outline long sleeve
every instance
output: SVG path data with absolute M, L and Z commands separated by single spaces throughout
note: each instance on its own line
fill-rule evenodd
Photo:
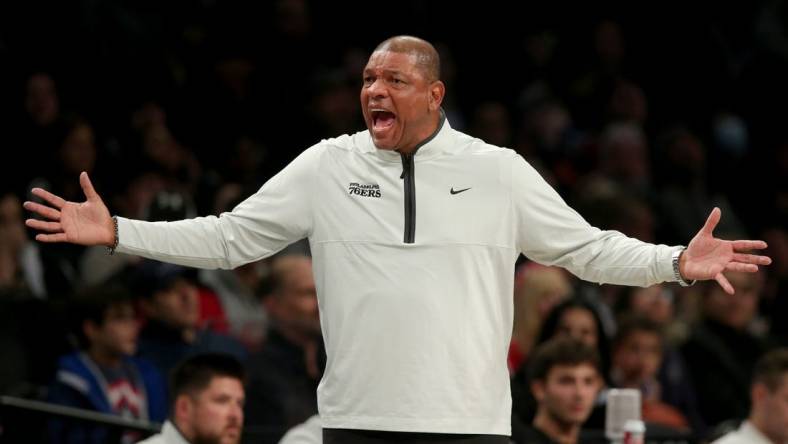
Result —
M 515 212 L 517 245 L 522 253 L 534 261 L 547 265 L 555 265 L 563 267 L 582 279 L 594 282 L 641 286 L 649 286 L 657 283 L 674 280 L 672 268 L 672 254 L 678 247 L 650 244 L 628 237 L 617 231 L 604 231 L 590 225 L 578 213 L 568 206 L 553 188 L 518 154 L 511 162 L 512 207 Z
M 230 212 L 224 213 L 217 217 L 211 216 L 173 222 L 149 222 L 118 218 L 118 252 L 136 255 L 177 264 L 202 268 L 233 268 L 272 255 L 294 241 L 307 237 L 311 233 L 313 224 L 312 208 L 312 184 L 322 146 L 316 145 L 302 153 L 289 165 L 263 185 L 259 191 L 241 203 Z

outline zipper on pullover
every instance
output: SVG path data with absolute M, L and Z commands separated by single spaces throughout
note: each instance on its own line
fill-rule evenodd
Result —
M 414 158 L 412 154 L 401 154 L 403 166 L 403 171 L 401 177 L 403 179 L 404 195 L 404 219 L 405 223 L 404 232 L 404 243 L 414 243 L 415 239 L 415 212 L 416 210 L 415 197 Z

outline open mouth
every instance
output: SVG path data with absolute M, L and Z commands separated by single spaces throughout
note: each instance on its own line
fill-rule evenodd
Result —
M 396 120 L 396 115 L 390 111 L 378 109 L 372 109 L 370 113 L 374 130 L 379 131 L 385 130 L 393 126 L 393 125 Z

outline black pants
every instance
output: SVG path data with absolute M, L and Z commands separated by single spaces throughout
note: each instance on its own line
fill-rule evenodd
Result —
M 510 437 L 501 435 L 422 433 L 400 432 L 341 429 L 331 429 L 323 428 L 323 444 L 384 444 L 389 443 L 412 444 L 510 444 Z

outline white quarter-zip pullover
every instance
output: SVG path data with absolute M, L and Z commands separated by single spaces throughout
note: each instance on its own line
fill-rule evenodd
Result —
M 513 275 L 515 261 L 520 253 L 539 263 L 564 267 L 582 279 L 594 282 L 646 286 L 673 279 L 671 255 L 678 247 L 647 244 L 614 231 L 603 231 L 591 226 L 572 210 L 524 159 L 513 151 L 492 146 L 455 130 L 443 119 L 439 130 L 410 157 L 375 148 L 367 131 L 323 141 L 308 149 L 230 213 L 182 221 L 149 223 L 119 218 L 119 251 L 184 265 L 207 268 L 231 268 L 269 256 L 298 239 L 309 238 L 328 363 L 317 393 L 323 427 L 437 433 L 510 434 L 511 404 L 507 358 L 513 319 Z

